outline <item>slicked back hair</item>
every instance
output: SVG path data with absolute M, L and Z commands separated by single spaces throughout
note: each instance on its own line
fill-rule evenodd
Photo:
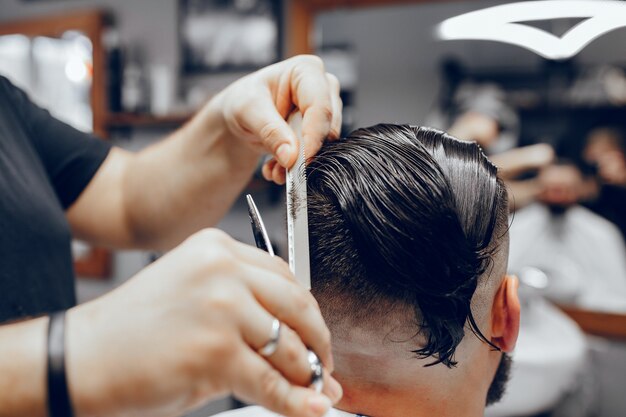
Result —
M 472 313 L 471 302 L 480 278 L 489 274 L 500 239 L 507 234 L 507 200 L 505 187 L 497 175 L 497 171 L 475 143 L 460 141 L 438 130 L 406 125 L 379 124 L 368 128 L 358 129 L 340 141 L 326 143 L 307 169 L 309 225 L 313 292 L 320 302 L 335 304 L 334 310 L 355 320 L 384 319 L 384 305 L 408 306 L 414 311 L 416 330 L 426 340 L 413 351 L 419 358 L 434 357 L 430 365 L 442 363 L 449 367 L 455 366 L 454 353 L 464 336 L 466 323 L 478 338 L 494 347 L 482 334 Z M 325 317 L 330 322 L 337 318 Z

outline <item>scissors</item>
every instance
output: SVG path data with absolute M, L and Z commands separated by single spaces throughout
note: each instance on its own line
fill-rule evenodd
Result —
M 252 227 L 254 237 L 257 248 L 261 249 L 267 252 L 272 256 L 275 256 L 274 250 L 268 236 L 267 231 L 252 196 L 249 193 L 246 197 L 248 206 L 249 215 Z M 311 381 L 310 385 L 318 394 L 323 390 L 323 367 L 319 358 L 312 350 L 308 349 L 308 353 L 307 357 L 311 371 Z

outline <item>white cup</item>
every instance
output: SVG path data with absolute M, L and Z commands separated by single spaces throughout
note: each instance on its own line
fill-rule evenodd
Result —
M 155 64 L 150 66 L 150 76 L 151 98 L 150 102 L 151 112 L 155 115 L 161 116 L 169 114 L 172 110 L 175 95 L 174 78 L 173 72 L 168 66 L 160 64 Z

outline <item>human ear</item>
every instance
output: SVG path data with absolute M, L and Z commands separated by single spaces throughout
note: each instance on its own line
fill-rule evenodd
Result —
M 491 342 L 505 352 L 511 352 L 514 348 L 518 337 L 520 322 L 520 304 L 518 294 L 519 281 L 517 277 L 506 275 L 496 293 L 491 313 L 492 323 L 492 337 Z

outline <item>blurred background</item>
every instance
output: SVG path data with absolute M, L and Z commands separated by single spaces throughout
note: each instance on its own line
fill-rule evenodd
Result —
M 0 71 L 60 119 L 124 148 L 136 150 L 158 141 L 189 119 L 195 110 L 226 85 L 251 71 L 298 53 L 317 53 L 341 82 L 344 105 L 344 135 L 354 128 L 384 122 L 428 125 L 444 129 L 462 139 L 477 141 L 497 165 L 509 188 L 511 205 L 511 252 L 509 270 L 520 277 L 523 307 L 521 331 L 510 388 L 503 402 L 486 410 L 488 416 L 626 416 L 626 246 L 626 28 L 620 28 L 598 37 L 572 58 L 552 60 L 516 45 L 482 40 L 441 40 L 436 27 L 448 18 L 508 2 L 495 1 L 327 0 L 0 0 Z M 90 300 L 117 286 L 160 255 L 136 251 L 114 252 L 76 242 L 74 248 L 80 302 Z M 256 177 L 249 185 L 279 253 L 286 253 L 283 190 Z M 244 199 L 240 199 L 219 226 L 240 241 L 253 243 Z M 513 23 L 528 26 L 563 39 L 587 19 L 565 15 L 559 18 Z M 193 413 L 194 417 L 212 414 L 237 405 L 226 398 Z

